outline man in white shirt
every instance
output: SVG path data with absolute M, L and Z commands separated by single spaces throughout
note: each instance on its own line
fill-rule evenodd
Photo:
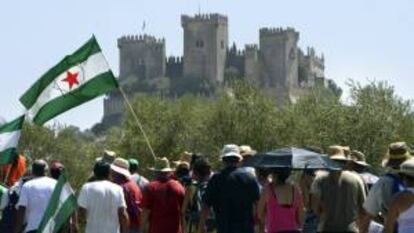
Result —
M 15 233 L 25 232 L 28 233 L 35 233 L 37 230 L 47 207 L 57 181 L 53 179 L 46 176 L 46 173 L 48 169 L 47 163 L 43 160 L 36 160 L 32 166 L 32 174 L 34 178 L 23 185 L 20 194 L 19 200 L 17 204 L 17 215 Z M 26 227 L 22 230 L 25 223 Z
M 108 180 L 110 172 L 110 164 L 104 161 L 98 161 L 95 165 L 94 169 L 95 181 L 84 184 L 79 194 L 78 201 L 80 217 L 79 219 L 86 219 L 86 233 L 122 233 L 127 232 L 129 223 L 123 191 L 121 187 L 109 181 Z

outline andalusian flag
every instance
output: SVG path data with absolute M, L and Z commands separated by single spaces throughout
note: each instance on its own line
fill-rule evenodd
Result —
M 23 115 L 12 121 L 4 124 L 0 126 L 0 165 L 3 165 L 8 164 L 13 162 L 13 160 L 17 154 L 16 150 L 21 133 L 21 131 L 24 121 L 24 115 Z
M 64 59 L 48 71 L 20 98 L 21 103 L 25 106 L 28 111 L 28 116 L 36 125 L 42 125 L 49 120 L 62 113 L 70 109 L 108 92 L 119 86 L 95 38 L 93 36 L 90 40 L 74 53 L 65 57 Z
M 77 201 L 73 191 L 64 174 L 62 173 L 60 176 L 58 181 L 53 192 L 47 208 L 44 214 L 41 222 L 37 231 L 37 233 L 56 233 L 67 223 L 77 207 Z

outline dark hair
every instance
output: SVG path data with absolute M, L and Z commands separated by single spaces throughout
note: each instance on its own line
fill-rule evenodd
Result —
M 48 168 L 47 163 L 43 160 L 36 160 L 32 165 L 32 174 L 35 176 L 45 176 L 46 172 Z
M 179 178 L 189 176 L 190 172 L 189 168 L 186 166 L 178 165 L 180 166 L 177 166 L 175 173 L 175 175 Z
M 110 164 L 108 162 L 102 161 L 97 161 L 94 167 L 94 172 L 95 178 L 99 180 L 100 179 L 107 179 L 109 177 L 110 171 Z
M 276 183 L 279 184 L 284 184 L 291 174 L 291 169 L 289 168 L 282 168 L 280 169 L 276 169 L 272 170 L 272 174 L 276 175 L 278 177 L 274 177 Z M 278 179 L 275 179 L 276 178 Z
M 235 156 L 231 156 L 229 157 L 223 157 L 222 160 L 224 162 L 226 166 L 232 166 L 236 165 L 240 162 L 240 158 L 239 158 Z
M 202 178 L 207 176 L 210 175 L 211 171 L 211 166 L 209 162 L 205 159 L 203 158 L 201 158 L 194 162 L 193 169 L 194 174 L 198 177 Z
M 129 166 L 129 170 L 131 174 L 132 174 L 138 171 L 138 165 L 136 164 L 131 163 L 133 164 L 131 164 L 130 162 Z
M 197 153 L 193 153 L 191 156 L 190 167 L 193 168 L 196 161 L 203 158 L 204 156 L 201 154 Z
M 54 179 L 58 180 L 61 174 L 62 174 L 63 168 L 57 168 L 53 169 L 50 169 L 50 176 Z

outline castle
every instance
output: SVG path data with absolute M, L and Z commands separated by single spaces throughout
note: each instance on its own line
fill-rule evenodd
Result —
M 208 96 L 214 95 L 215 87 L 222 86 L 228 79 L 242 78 L 257 86 L 267 95 L 275 100 L 276 104 L 280 105 L 287 100 L 293 102 L 310 88 L 320 85 L 330 88 L 334 83 L 330 80 L 325 79 L 324 70 L 324 55 L 317 56 L 313 48 L 308 48 L 305 52 L 298 47 L 299 33 L 292 28 L 260 28 L 259 33 L 259 44 L 249 44 L 241 51 L 234 45 L 229 47 L 228 34 L 228 17 L 220 14 L 199 14 L 194 16 L 182 15 L 181 20 L 184 36 L 184 46 L 183 57 L 166 57 L 166 43 L 164 39 L 159 39 L 149 35 L 124 36 L 118 39 L 119 57 L 119 82 L 129 97 L 142 93 L 155 94 L 170 97 L 180 96 L 187 93 L 193 93 Z M 118 92 L 113 92 L 104 99 L 104 115 L 102 123 L 106 125 L 116 125 L 120 123 L 122 118 L 124 105 L 123 100 Z

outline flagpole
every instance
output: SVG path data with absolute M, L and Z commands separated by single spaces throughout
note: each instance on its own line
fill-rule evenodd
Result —
M 129 109 L 137 124 L 140 130 L 144 137 L 148 147 L 150 150 L 152 156 L 155 162 L 156 158 L 156 156 L 151 145 L 147 136 L 137 115 L 134 110 L 121 86 L 118 87 L 120 88 L 118 88 L 122 95 Z

